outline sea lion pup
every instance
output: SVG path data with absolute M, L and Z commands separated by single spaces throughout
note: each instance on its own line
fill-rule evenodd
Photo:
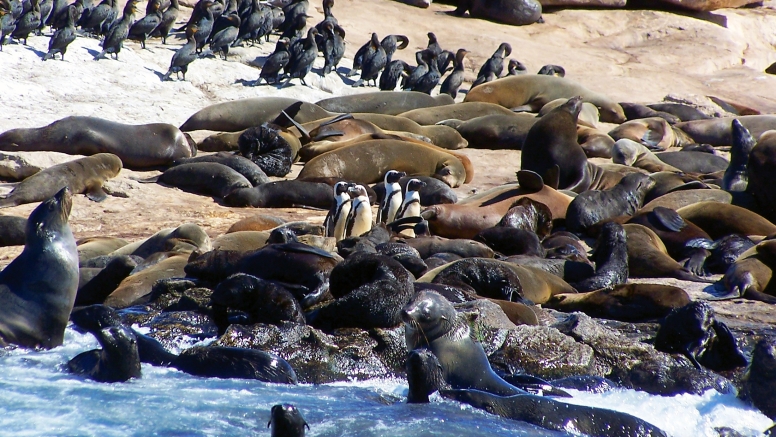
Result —
M 270 419 L 266 427 L 271 428 L 271 437 L 305 437 L 305 426 L 309 430 L 309 426 L 297 408 L 290 404 L 280 404 L 272 406 L 270 414 Z
M 527 230 L 534 232 L 539 238 L 543 238 L 549 235 L 552 230 L 552 213 L 548 207 L 544 204 L 527 197 L 525 197 L 516 201 L 510 208 L 496 226 Z
M 286 175 L 290 172 L 294 157 L 296 153 L 288 142 L 280 133 L 280 127 L 267 123 L 263 123 L 262 125 L 246 129 L 240 136 L 238 140 L 239 155 L 249 159 L 258 165 L 264 173 L 270 176 L 275 176 L 282 177 Z
M 763 412 L 767 416 L 772 419 L 776 419 L 776 403 L 773 402 L 773 398 L 776 388 L 776 343 L 771 339 L 765 338 L 761 338 L 757 343 L 752 353 L 752 358 L 750 366 L 747 370 L 744 378 L 742 396 Z
M 24 250 L 0 274 L 0 347 L 14 344 L 27 348 L 52 348 L 62 344 L 69 315 L 73 307 L 78 285 L 78 257 L 75 240 L 68 224 L 72 201 L 68 188 L 62 188 L 55 196 L 43 202 L 33 210 L 27 221 L 25 245 Z
M 407 403 L 429 403 L 429 396 L 437 391 L 450 388 L 449 384 L 444 380 L 443 369 L 436 356 L 429 349 L 423 348 L 419 348 L 408 351 L 405 366 L 407 376 L 408 388 Z
M 100 382 L 124 382 L 132 378 L 141 378 L 141 363 L 138 350 L 137 340 L 133 331 L 125 326 L 111 326 L 92 333 L 97 337 L 102 348 L 81 353 L 68 362 L 68 368 L 70 372 L 88 377 Z
M 507 383 L 492 370 L 481 344 L 473 339 L 469 319 L 477 316 L 473 313 L 459 314 L 449 301 L 434 291 L 423 290 L 412 298 L 401 311 L 401 316 L 404 322 L 407 350 L 426 348 L 434 354 L 441 365 L 444 381 L 454 388 L 466 389 L 473 388 L 500 395 L 524 394 L 525 392 Z
M 657 150 L 662 151 L 672 147 L 681 147 L 685 145 L 693 143 L 692 139 L 681 130 L 670 125 L 665 119 L 658 117 L 652 117 L 628 121 L 622 124 L 607 133 L 616 141 L 625 138 L 626 138 L 641 144 L 652 150 Z
M 640 209 L 643 204 L 646 193 L 654 186 L 655 182 L 648 176 L 636 172 L 625 177 L 613 188 L 609 190 L 589 190 L 580 194 L 572 200 L 566 213 L 566 224 L 568 231 L 579 232 L 584 230 L 596 223 L 612 217 L 633 215 Z
M 736 344 L 735 340 L 728 327 L 723 323 L 716 320 L 712 307 L 706 302 L 695 301 L 671 311 L 662 322 L 656 334 L 654 345 L 657 350 L 669 353 L 681 353 L 686 357 L 699 369 L 703 366 L 717 372 L 730 370 L 747 365 L 746 359 Z
M 494 226 L 478 233 L 474 238 L 475 241 L 479 241 L 484 243 L 499 253 L 505 256 L 524 255 L 530 255 L 540 257 L 544 257 L 545 253 L 539 238 L 533 231 L 506 227 Z
M 732 125 L 732 136 L 731 159 L 724 175 L 721 188 L 728 191 L 746 191 L 748 183 L 748 176 L 747 167 L 750 154 L 756 143 L 755 139 L 743 125 L 737 120 L 733 120 Z
M 612 154 L 611 158 L 614 163 L 643 169 L 653 173 L 662 171 L 681 172 L 678 168 L 672 166 L 660 160 L 645 146 L 630 139 L 623 138 L 616 141 L 612 147 Z
M 496 260 L 484 258 L 467 258 L 450 264 L 437 272 L 430 283 L 452 286 L 463 289 L 465 291 L 479 296 L 517 302 L 523 302 L 522 289 L 519 276 L 507 265 Z
M 266 122 L 273 122 L 281 115 L 281 111 L 285 111 L 299 123 L 304 123 L 335 115 L 314 104 L 301 101 L 297 99 L 284 97 L 259 97 L 255 98 L 240 99 L 216 104 L 205 107 L 188 118 L 180 128 L 184 132 L 199 130 L 208 130 L 226 132 L 235 132 L 259 125 Z
M 365 184 L 378 182 L 387 171 L 392 169 L 409 173 L 436 177 L 455 189 L 468 179 L 466 168 L 460 159 L 444 150 L 430 146 L 424 146 L 396 140 L 372 140 L 337 149 L 315 158 L 306 163 L 299 175 L 299 179 L 314 177 L 337 177 Z
M 177 369 L 195 376 L 224 378 L 254 379 L 266 382 L 286 384 L 297 384 L 297 377 L 293 369 L 287 361 L 274 354 L 259 350 L 230 347 L 209 346 L 205 347 L 197 346 L 185 350 L 175 359 L 171 366 Z
M 63 187 L 67 187 L 71 193 L 85 193 L 90 200 L 101 201 L 107 199 L 107 194 L 101 189 L 104 182 L 118 175 L 122 167 L 122 162 L 116 155 L 104 153 L 94 155 L 56 165 L 43 170 L 27 178 L 18 185 L 4 198 L 0 202 L 0 208 L 15 206 L 42 201 L 53 196 Z
M 643 436 L 668 437 L 665 432 L 643 420 L 628 414 L 600 408 L 568 404 L 539 396 L 526 394 L 522 395 L 500 396 L 472 389 L 468 390 L 444 390 L 440 392 L 444 397 L 468 404 L 496 415 L 526 422 L 551 430 L 566 432 L 570 429 L 583 434 L 602 437 Z
M 339 328 L 359 328 L 363 329 L 395 327 L 402 322 L 401 312 L 414 293 L 413 283 L 414 278 L 399 262 L 386 256 L 360 252 L 355 252 L 331 271 L 329 291 L 335 299 L 313 310 L 306 315 L 308 324 L 322 330 L 327 331 Z
M 196 146 L 182 132 L 173 125 L 162 123 L 156 123 L 141 125 L 129 125 L 93 117 L 70 116 L 40 128 L 27 128 L 13 129 L 0 134 L 0 150 L 13 151 L 56 151 L 70 154 L 91 155 L 102 153 L 111 153 L 119 157 L 124 166 L 133 169 L 142 169 L 168 165 L 177 158 L 196 156 Z
M 664 244 L 652 230 L 644 226 L 636 224 L 626 224 L 622 226 L 626 230 L 627 238 L 629 276 L 633 278 L 673 278 L 696 282 L 714 282 L 709 280 L 698 277 L 669 256 Z
M 619 104 L 601 94 L 592 91 L 573 81 L 566 78 L 544 75 L 528 75 L 507 76 L 471 90 L 463 101 L 472 103 L 477 101 L 495 103 L 510 109 L 526 109 L 537 114 L 543 105 L 555 99 L 564 98 L 570 99 L 576 96 L 581 96 L 583 101 L 592 103 L 599 109 L 601 121 L 613 123 L 622 123 L 626 121 L 623 111 Z
M 696 203 L 681 208 L 676 211 L 682 218 L 696 225 L 704 231 L 713 239 L 719 239 L 732 234 L 747 236 L 771 236 L 776 235 L 776 226 L 758 214 L 740 206 L 717 202 L 706 201 Z
M 750 132 L 753 137 L 758 138 L 766 131 L 776 129 L 776 115 L 748 115 L 746 116 L 741 116 L 689 121 L 677 124 L 676 127 L 688 134 L 696 143 L 703 144 L 709 144 L 713 146 L 727 146 L 733 144 L 732 131 L 732 120 L 736 119 Z
M 584 292 L 608 288 L 625 283 L 628 278 L 628 257 L 625 231 L 620 223 L 611 222 L 604 224 L 596 243 L 592 258 L 596 265 L 596 271 L 594 276 L 585 280 L 571 284 L 578 292 Z

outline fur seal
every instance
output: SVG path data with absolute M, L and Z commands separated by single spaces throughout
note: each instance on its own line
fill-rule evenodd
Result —
M 429 350 L 425 348 L 417 348 L 409 351 L 406 358 L 405 367 L 407 375 L 408 388 L 407 403 L 429 403 L 429 396 L 440 389 L 448 389 L 449 386 L 444 379 L 442 367 L 435 355 Z
M 0 272 L 0 346 L 14 344 L 27 348 L 52 348 L 62 344 L 66 325 L 74 304 L 78 283 L 78 257 L 75 240 L 68 224 L 72 201 L 68 188 L 62 188 L 56 195 L 40 204 L 30 215 L 27 222 L 25 247 L 21 254 Z
M 776 220 L 776 196 L 773 189 L 774 184 L 773 181 L 774 169 L 776 169 L 776 132 L 772 131 L 763 134 L 758 140 L 750 155 L 748 162 L 748 171 L 749 179 L 747 188 L 747 192 L 753 195 L 760 212 L 765 218 L 772 221 Z
M 635 278 L 673 278 L 696 282 L 712 282 L 695 275 L 669 256 L 661 239 L 650 229 L 644 226 L 636 224 L 623 224 L 627 237 L 629 276 Z
M 417 237 L 406 240 L 406 243 L 418 251 L 421 257 L 425 259 L 439 253 L 454 254 L 462 258 L 475 257 L 493 258 L 494 254 L 493 250 L 481 243 L 472 240 L 458 239 L 449 239 L 437 236 L 427 236 L 425 237 Z
M 651 150 L 665 150 L 671 147 L 681 147 L 685 145 L 693 143 L 692 139 L 681 130 L 670 125 L 665 119 L 658 117 L 652 117 L 627 121 L 607 133 L 616 141 L 622 139 L 629 139 L 643 145 Z
M 184 164 L 203 163 L 218 163 L 228 167 L 240 174 L 248 180 L 252 186 L 254 186 L 269 182 L 267 175 L 258 165 L 249 159 L 237 154 L 224 152 L 220 152 L 213 155 L 207 155 L 190 158 L 179 159 L 174 162 L 173 167 Z
M 542 5 L 540 2 L 531 0 L 499 0 L 495 1 L 477 0 L 464 0 L 459 2 L 456 10 L 454 11 L 454 15 L 461 16 L 468 10 L 471 17 L 485 19 L 512 25 L 526 25 L 538 22 L 543 22 L 542 15 Z
M 772 339 L 762 338 L 757 343 L 752 353 L 752 358 L 751 363 L 745 374 L 743 382 L 743 396 L 770 418 L 776 420 L 776 403 L 773 402 L 773 398 L 776 388 L 776 343 Z
M 423 290 L 401 309 L 401 316 L 404 322 L 407 349 L 428 348 L 437 358 L 441 365 L 444 379 L 451 387 L 463 389 L 475 388 L 499 395 L 508 395 L 525 393 L 505 381 L 493 371 L 481 344 L 473 340 L 468 318 L 475 317 L 474 312 L 467 315 L 458 313 L 450 302 L 436 292 Z
M 173 361 L 171 367 L 196 376 L 226 378 L 255 379 L 266 382 L 286 384 L 297 384 L 297 377 L 293 369 L 287 361 L 277 355 L 260 350 L 230 347 L 207 346 L 209 347 L 196 346 L 185 350 Z
M 289 208 L 302 206 L 307 206 L 324 209 L 328 209 L 331 203 L 331 188 L 328 184 L 298 180 L 281 180 L 283 181 L 272 182 L 249 188 L 240 188 L 232 191 L 224 197 L 224 203 L 229 206 L 240 207 L 252 206 L 258 208 Z
M 737 119 L 750 133 L 755 138 L 759 138 L 765 131 L 776 129 L 776 115 L 749 115 L 743 116 L 690 121 L 679 123 L 675 126 L 689 135 L 696 143 L 703 144 L 709 144 L 713 146 L 728 146 L 733 144 L 732 129 L 732 120 Z
M 720 282 L 728 294 L 721 298 L 734 298 L 741 297 L 768 303 L 776 303 L 776 292 L 774 288 L 776 281 L 772 281 L 774 260 L 776 262 L 776 240 L 766 240 L 742 253 L 732 266 L 726 271 Z
M 635 214 L 643 204 L 646 193 L 654 186 L 655 182 L 648 176 L 637 173 L 633 173 L 625 177 L 612 189 L 603 191 L 595 190 L 588 190 L 578 195 L 571 202 L 566 213 L 566 225 L 569 231 L 576 232 L 582 231 L 596 223 L 612 217 Z
M 104 268 L 80 268 L 78 291 L 75 300 L 75 305 L 80 306 L 102 303 L 108 295 L 115 291 L 124 279 L 129 276 L 138 265 L 138 262 L 130 256 L 124 255 L 114 257 Z
M 98 256 L 107 255 L 129 244 L 126 240 L 113 237 L 92 237 L 80 239 L 76 241 L 79 259 L 79 265 L 82 265 L 89 260 Z
M 383 255 L 358 252 L 351 255 L 331 271 L 329 291 L 335 299 L 307 313 L 308 324 L 322 330 L 327 331 L 339 328 L 389 328 L 399 325 L 402 321 L 401 311 L 414 294 L 413 282 L 414 278 L 398 261 Z
M 640 212 L 647 212 L 659 207 L 677 210 L 683 207 L 697 203 L 707 201 L 721 203 L 731 203 L 732 199 L 731 194 L 725 191 L 716 189 L 690 189 L 670 192 L 654 199 L 650 201 L 641 208 Z
M 305 437 L 305 427 L 311 429 L 297 408 L 290 404 L 279 404 L 272 407 L 270 413 L 270 419 L 267 425 L 269 429 L 271 426 L 271 437 Z
M 498 104 L 507 108 L 514 109 L 522 107 L 536 113 L 547 103 L 556 99 L 563 98 L 569 99 L 581 95 L 582 100 L 593 104 L 599 109 L 601 121 L 613 123 L 625 123 L 626 118 L 622 109 L 618 103 L 601 94 L 589 90 L 583 86 L 569 79 L 555 76 L 526 74 L 524 75 L 510 76 L 492 81 L 474 88 L 467 95 L 463 102 L 474 102 L 478 101 Z
M 234 223 L 225 233 L 226 234 L 242 231 L 265 231 L 273 229 L 284 224 L 285 220 L 271 215 L 259 214 L 257 215 L 251 216 Z
M 196 146 L 189 138 L 173 125 L 162 123 L 157 123 L 142 125 L 128 125 L 93 117 L 71 116 L 54 122 L 44 127 L 13 129 L 0 134 L 0 151 L 53 151 L 71 154 L 90 155 L 101 153 L 111 153 L 119 157 L 124 166 L 131 169 L 143 169 L 169 165 L 176 159 L 196 156 Z
M 0 247 L 24 245 L 25 243 L 25 229 L 27 225 L 27 218 L 15 216 L 0 216 Z
M 444 120 L 453 119 L 465 121 L 478 117 L 489 115 L 513 115 L 512 111 L 499 105 L 485 102 L 467 102 L 441 106 L 413 109 L 397 115 L 414 121 L 422 126 L 429 125 L 434 125 Z
M 111 255 L 135 255 L 145 259 L 157 252 L 163 252 L 175 247 L 177 242 L 186 242 L 188 247 L 188 251 L 198 250 L 203 251 L 207 251 L 212 248 L 210 239 L 203 229 L 199 226 L 193 223 L 186 223 L 175 228 L 165 228 L 147 239 L 124 245 L 112 252 Z
M 499 114 L 479 116 L 458 124 L 455 128 L 468 143 L 468 147 L 473 148 L 503 150 L 501 149 L 521 150 L 529 130 L 538 119 L 532 115 L 519 113 L 508 115 Z
M 654 154 L 658 159 L 686 173 L 705 174 L 709 174 L 719 172 L 724 172 L 730 165 L 729 161 L 722 157 L 716 155 L 703 152 L 693 151 L 677 151 L 675 152 L 661 152 Z
M 146 181 L 157 181 L 163 184 L 175 187 L 187 192 L 219 198 L 223 198 L 236 189 L 254 187 L 243 175 L 231 168 L 216 162 L 198 162 L 194 163 L 177 165 L 168 169 L 158 177 Z
M 757 214 L 747 209 L 734 205 L 723 203 L 706 201 L 696 203 L 677 209 L 677 213 L 684 219 L 696 225 L 702 229 L 713 239 L 718 239 L 731 234 L 737 234 L 747 236 L 769 236 L 776 235 L 776 225 Z
M 668 437 L 665 432 L 643 420 L 628 414 L 600 408 L 569 404 L 553 400 L 545 397 L 527 394 L 523 395 L 499 396 L 478 390 L 444 390 L 440 392 L 444 397 L 466 403 L 496 415 L 526 422 L 554 431 L 567 432 L 570 428 L 580 433 L 603 437 L 628 436 L 637 436 Z
M 405 171 L 407 174 L 433 176 L 454 188 L 464 183 L 470 176 L 461 159 L 442 149 L 429 146 L 424 146 L 396 140 L 371 140 L 338 149 L 317 157 L 307 162 L 297 178 L 301 179 L 315 177 L 338 177 L 364 184 L 379 182 L 388 170 Z
M 363 93 L 329 98 L 318 101 L 316 105 L 328 111 L 339 113 L 375 113 L 391 115 L 397 115 L 412 109 L 425 107 L 440 106 L 445 104 L 427 94 L 413 91 L 406 91 L 386 93 L 378 92 Z
M 588 158 L 596 158 L 596 157 L 608 159 L 612 157 L 612 149 L 615 142 L 609 135 L 604 132 L 597 129 L 584 126 L 578 124 L 577 129 L 577 138 L 578 142 Z
M 746 128 L 737 120 L 733 120 L 732 125 L 732 136 L 731 157 L 730 162 L 724 174 L 721 188 L 728 191 L 746 191 L 748 183 L 748 173 L 747 168 L 750 154 L 756 143 L 756 141 Z
M 702 120 L 712 118 L 695 107 L 689 105 L 676 103 L 659 103 L 655 104 L 651 104 L 645 105 L 649 108 L 663 113 L 667 113 L 676 116 L 683 122 L 695 120 Z
M 100 201 L 107 199 L 107 194 L 101 189 L 104 182 L 118 175 L 122 167 L 122 162 L 117 156 L 109 153 L 100 153 L 95 155 L 56 165 L 41 171 L 27 178 L 18 185 L 4 198 L 0 202 L 0 208 L 8 207 L 37 202 L 50 198 L 63 187 L 67 187 L 71 193 L 85 193 L 91 200 Z
M 534 232 L 539 238 L 543 238 L 549 235 L 552 230 L 552 213 L 548 207 L 544 204 L 527 197 L 524 197 L 513 204 L 496 226 L 528 230 Z
M 617 164 L 636 167 L 646 170 L 652 173 L 664 171 L 681 172 L 678 168 L 672 166 L 659 159 L 644 145 L 627 138 L 623 138 L 616 141 L 612 147 L 612 161 Z
M 633 284 L 620 284 L 611 288 L 576 294 L 559 294 L 552 297 L 544 306 L 565 312 L 581 311 L 592 317 L 611 319 L 629 322 L 636 322 L 650 320 L 666 316 L 672 309 L 682 307 L 690 303 L 690 298 L 684 290 L 674 286 L 655 284 Z
M 334 115 L 314 104 L 301 101 L 297 99 L 282 97 L 258 97 L 230 101 L 212 105 L 202 109 L 191 116 L 181 125 L 180 130 L 184 132 L 199 130 L 206 130 L 228 132 L 234 132 L 242 130 L 268 122 L 272 122 L 282 117 L 281 111 L 284 111 L 296 121 L 302 124 Z M 283 122 L 282 127 L 287 126 Z
M 189 253 L 172 253 L 165 254 L 166 258 L 156 264 L 141 271 L 125 278 L 112 293 L 105 298 L 104 304 L 116 308 L 125 308 L 137 304 L 147 302 L 150 298 L 151 293 L 153 286 L 158 280 L 175 277 L 184 277 L 184 268 L 188 261 Z
M 626 237 L 625 231 L 620 223 L 608 222 L 603 225 L 592 256 L 596 266 L 595 274 L 590 278 L 571 284 L 578 292 L 585 292 L 608 288 L 625 283 L 629 277 Z
M 693 301 L 682 307 L 673 309 L 662 322 L 656 334 L 654 344 L 656 349 L 668 353 L 681 353 L 691 361 L 697 369 L 705 367 L 717 372 L 732 370 L 736 368 L 746 366 L 747 362 L 728 327 L 723 323 L 717 320 L 709 303 L 700 301 Z
M 670 113 L 656 110 L 648 106 L 634 103 L 624 102 L 618 102 L 623 109 L 625 114 L 629 121 L 631 120 L 648 118 L 653 117 L 659 117 L 665 119 L 669 124 L 673 125 L 682 121 L 679 117 Z
M 583 102 L 579 114 L 577 122 L 579 126 L 583 126 L 595 129 L 597 125 L 600 115 L 597 107 L 589 102 Z M 549 102 L 542 107 L 538 114 L 539 117 L 544 116 L 552 110 L 568 101 L 568 98 L 560 98 Z
M 81 353 L 69 361 L 67 365 L 70 372 L 76 374 L 83 375 L 100 382 L 124 382 L 132 378 L 139 378 L 141 374 L 141 364 L 136 336 L 132 330 L 123 326 L 111 326 L 92 333 L 96 336 L 102 348 Z

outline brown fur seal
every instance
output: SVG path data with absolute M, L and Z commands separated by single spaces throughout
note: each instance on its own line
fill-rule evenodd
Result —
M 273 229 L 285 223 L 285 220 L 274 216 L 263 214 L 259 214 L 245 218 L 234 223 L 225 233 L 226 234 L 241 231 L 264 231 Z
M 139 272 L 129 276 L 121 282 L 117 288 L 105 299 L 104 304 L 116 308 L 123 308 L 147 301 L 155 282 L 161 279 L 176 277 L 185 277 L 184 268 L 188 262 L 190 253 L 177 253 L 172 255 L 155 265 Z
M 445 381 L 454 388 L 474 388 L 501 395 L 525 393 L 500 378 L 492 369 L 481 344 L 473 339 L 469 321 L 465 316 L 458 313 L 450 302 L 436 292 L 425 290 L 419 293 L 402 309 L 401 314 L 405 324 L 405 333 L 407 349 L 428 348 L 437 358 L 442 366 L 442 373 Z
M 457 187 L 464 183 L 468 176 L 466 169 L 459 158 L 441 149 L 394 140 L 373 140 L 356 144 L 330 152 L 315 158 L 308 162 L 297 178 L 326 177 L 338 177 L 360 183 L 378 183 L 388 170 L 404 171 L 409 174 L 418 174 L 436 177 L 452 187 Z
M 52 348 L 63 344 L 65 328 L 74 305 L 78 283 L 78 257 L 75 240 L 68 224 L 68 217 L 73 203 L 67 188 L 63 188 L 51 198 L 40 204 L 29 216 L 26 231 L 26 241 L 24 249 L 0 274 L 0 347 L 13 344 L 28 348 Z
M 626 138 L 621 138 L 615 142 L 612 148 L 612 161 L 618 164 L 636 167 L 652 172 L 670 171 L 675 172 L 680 172 L 680 170 L 658 159 L 647 147 L 633 140 Z
M 776 220 L 776 190 L 774 190 L 774 176 L 776 173 L 776 133 L 770 132 L 765 132 L 752 150 L 748 162 L 748 174 L 749 178 L 748 182 L 747 191 L 753 195 L 759 208 L 761 214 L 766 218 L 772 221 Z
M 126 168 L 141 169 L 169 165 L 176 159 L 190 157 L 196 155 L 196 146 L 179 129 L 172 125 L 161 123 L 141 125 L 131 125 L 114 122 L 94 117 L 71 116 L 54 122 L 45 127 L 25 129 L 13 129 L 0 134 L 0 150 L 9 151 L 53 151 L 71 154 L 90 155 L 101 153 L 111 153 L 119 157 Z
M 92 200 L 99 201 L 106 200 L 107 194 L 101 189 L 104 182 L 118 175 L 122 167 L 122 162 L 117 156 L 109 153 L 100 153 L 95 155 L 53 166 L 39 172 L 27 178 L 18 185 L 5 197 L 0 202 L 0 208 L 8 207 L 37 202 L 50 198 L 63 187 L 67 187 L 72 193 L 84 193 Z
M 206 130 L 232 132 L 246 129 L 267 122 L 271 122 L 279 118 L 282 110 L 301 124 L 334 115 L 314 104 L 303 102 L 297 99 L 282 97 L 258 97 L 229 101 L 209 106 L 193 114 L 181 127 L 181 131 L 186 132 L 197 130 Z
M 480 116 L 457 124 L 456 129 L 467 142 L 469 148 L 494 149 L 499 150 L 504 149 L 521 150 L 529 130 L 538 119 L 532 115 L 516 113 L 518 114 L 505 115 L 501 114 Z
M 673 278 L 696 282 L 711 282 L 693 274 L 668 255 L 666 247 L 654 231 L 644 226 L 636 224 L 623 224 L 627 237 L 629 276 L 636 278 Z
M 759 138 L 765 131 L 776 129 L 776 115 L 751 115 L 747 116 L 743 116 L 690 121 L 677 124 L 676 127 L 688 134 L 697 143 L 709 144 L 713 146 L 727 146 L 733 143 L 731 124 L 733 118 L 737 119 L 751 134 L 755 138 Z
M 690 298 L 686 292 L 680 288 L 668 285 L 648 284 L 620 284 L 611 289 L 606 289 L 585 293 L 556 295 L 544 306 L 565 312 L 581 311 L 592 317 L 603 318 L 632 322 L 642 321 L 664 317 L 673 309 L 682 307 L 690 303 Z
M 122 247 L 126 246 L 129 242 L 123 239 L 112 237 L 90 237 L 77 240 L 77 247 L 79 259 L 79 265 L 92 258 L 103 255 L 107 255 Z
M 393 92 L 389 93 L 379 91 L 375 92 L 364 93 L 328 98 L 319 101 L 315 104 L 326 110 L 337 113 L 374 113 L 394 115 L 416 108 L 438 106 L 446 104 L 446 102 L 441 102 L 428 94 L 412 91 Z
M 714 240 L 732 234 L 736 234 L 748 236 L 769 236 L 776 235 L 776 225 L 750 210 L 734 205 L 716 202 L 699 202 L 676 210 L 682 218 L 689 221 L 698 226 L 710 235 Z
M 578 124 L 592 128 L 597 128 L 597 125 L 600 115 L 597 107 L 589 102 L 583 102 L 578 118 Z M 538 114 L 540 117 L 545 115 L 553 109 L 567 102 L 569 98 L 560 98 L 547 103 L 541 109 Z
M 776 281 L 772 281 L 773 275 L 773 267 L 776 263 L 776 240 L 767 240 L 741 254 L 734 264 L 729 268 L 720 281 L 724 288 L 729 294 L 725 298 L 741 297 L 771 303 L 776 303 Z
M 634 173 L 623 178 L 616 186 L 609 190 L 589 190 L 579 194 L 569 205 L 566 214 L 566 225 L 568 230 L 574 232 L 580 232 L 601 221 L 612 217 L 635 214 L 643 204 L 646 193 L 654 186 L 655 182 L 648 176 L 642 174 Z
M 111 255 L 134 255 L 145 258 L 157 252 L 165 252 L 176 246 L 180 242 L 186 242 L 189 251 L 195 250 L 206 251 L 211 250 L 211 243 L 209 237 L 202 228 L 193 223 L 187 223 L 175 228 L 167 228 L 159 231 L 149 238 L 126 245 L 112 252 Z
M 592 158 L 599 157 L 608 159 L 612 157 L 612 149 L 615 142 L 609 135 L 602 131 L 578 124 L 577 129 L 577 140 L 583 150 L 588 158 Z
M 478 117 L 489 115 L 513 115 L 512 111 L 499 105 L 485 102 L 469 102 L 435 107 L 413 109 L 397 115 L 414 121 L 420 125 L 433 125 L 444 120 L 455 119 L 465 121 Z
M 727 192 L 722 190 L 712 189 L 693 189 L 689 190 L 674 191 L 654 199 L 646 204 L 640 211 L 650 211 L 657 207 L 663 207 L 676 210 L 686 206 L 701 202 L 708 201 L 722 203 L 731 203 L 733 197 Z
M 457 204 L 432 206 L 423 211 L 421 215 L 429 222 L 429 226 L 433 234 L 451 238 L 472 238 L 482 230 L 495 226 L 519 199 L 526 197 L 546 205 L 552 214 L 553 219 L 565 218 L 566 211 L 572 198 L 543 184 L 540 177 L 534 173 L 526 171 L 520 171 L 518 175 L 521 185 L 513 184 L 496 188 L 480 195 L 474 199 L 470 198 Z
M 556 99 L 563 98 L 569 99 L 578 96 L 582 96 L 583 101 L 593 103 L 599 110 L 602 122 L 621 123 L 626 121 L 624 113 L 619 104 L 601 94 L 591 91 L 579 84 L 566 78 L 544 75 L 518 75 L 499 79 L 476 87 L 469 92 L 464 100 L 466 102 L 474 102 L 478 101 L 494 103 L 512 109 L 523 107 L 537 113 L 545 104 Z
M 671 147 L 681 147 L 685 145 L 693 143 L 692 139 L 681 130 L 670 125 L 665 119 L 658 117 L 653 117 L 628 121 L 615 128 L 607 133 L 616 141 L 622 139 L 629 139 L 643 145 L 652 150 L 665 150 Z

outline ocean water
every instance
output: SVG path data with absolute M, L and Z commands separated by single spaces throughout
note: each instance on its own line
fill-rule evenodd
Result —
M 407 384 L 405 380 L 385 379 L 317 385 L 288 386 L 248 380 L 198 378 L 178 371 L 143 364 L 142 378 L 125 383 L 99 383 L 70 374 L 66 370 L 67 361 L 79 353 L 99 346 L 91 334 L 81 334 L 68 327 L 64 345 L 49 351 L 0 350 L 0 436 L 269 436 L 267 425 L 271 406 L 280 403 L 293 403 L 301 412 L 311 427 L 308 436 L 559 436 L 568 434 L 549 431 L 521 422 L 504 419 L 434 395 L 429 405 L 406 405 Z M 710 391 L 703 395 L 655 396 L 631 390 L 615 390 L 601 395 L 572 391 L 574 397 L 567 402 L 615 409 L 643 418 L 674 436 L 716 436 L 715 427 L 727 426 L 746 436 L 756 436 L 773 424 L 771 420 L 734 397 Z

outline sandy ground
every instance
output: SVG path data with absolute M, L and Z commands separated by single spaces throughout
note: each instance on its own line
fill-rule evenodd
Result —
M 394 56 L 414 64 L 414 51 L 426 47 L 426 32 L 434 31 L 444 49 L 467 48 L 467 74 L 472 80 L 480 66 L 503 40 L 515 49 L 511 57 L 522 61 L 532 73 L 545 64 L 563 65 L 568 77 L 619 101 L 654 103 L 670 95 L 676 97 L 712 95 L 768 113 L 776 112 L 776 77 L 762 73 L 776 58 L 776 2 L 770 1 L 758 7 L 695 14 L 646 10 L 560 10 L 544 13 L 545 24 L 516 27 L 449 15 L 454 6 L 435 4 L 424 10 L 387 0 L 337 0 L 333 12 L 347 32 L 347 51 L 338 71 L 348 72 L 352 56 L 374 31 L 381 37 L 391 33 L 408 35 L 411 45 Z M 165 122 L 180 126 L 192 113 L 211 104 L 240 98 L 280 95 L 314 102 L 325 97 L 374 90 L 349 86 L 354 82 L 333 73 L 324 78 L 318 75 L 324 60 L 319 58 L 312 73 L 307 76 L 308 88 L 298 83 L 280 90 L 271 86 L 253 86 L 265 57 L 273 50 L 277 36 L 261 46 L 232 49 L 227 62 L 213 57 L 196 60 L 190 67 L 186 81 L 161 82 L 175 49 L 184 43 L 182 34 L 169 37 L 166 47 L 158 40 L 150 40 L 145 51 L 136 42 L 127 41 L 117 60 L 92 60 L 100 50 L 98 40 L 81 36 L 70 46 L 65 61 L 42 61 L 51 34 L 48 30 L 44 36 L 30 36 L 29 45 L 7 44 L 0 56 L 0 131 L 20 127 L 38 127 L 70 115 L 94 116 L 131 124 Z M 291 220 L 322 221 L 323 212 L 291 209 L 262 210 L 223 207 L 212 199 L 153 184 L 141 184 L 136 181 L 159 173 L 124 170 L 111 184 L 126 197 L 110 197 L 102 203 L 93 203 L 81 195 L 75 196 L 70 222 L 77 239 L 103 234 L 134 240 L 147 237 L 161 229 L 193 221 L 215 238 L 237 220 L 262 212 Z M 477 170 L 473 182 L 458 189 L 461 197 L 514 179 L 520 160 L 518 151 L 463 150 L 473 161 Z M 776 326 L 776 319 L 759 303 L 745 304 L 758 310 L 756 319 Z M 5 265 L 20 252 L 20 248 L 0 248 L 0 264 Z M 319 2 L 312 1 L 308 24 L 316 24 L 323 16 Z M 5 209 L 0 214 L 27 216 L 35 204 Z M 700 297 L 698 284 L 682 283 L 683 287 Z M 185 23 L 191 9 L 184 8 L 178 24 Z M 210 132 L 194 132 L 195 139 L 202 139 Z M 295 164 L 291 178 L 302 168 Z

